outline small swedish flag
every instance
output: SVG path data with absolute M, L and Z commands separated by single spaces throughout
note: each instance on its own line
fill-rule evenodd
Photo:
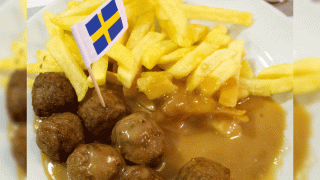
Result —
M 124 6 L 122 0 L 109 0 L 101 6 L 85 20 L 75 25 L 71 28 L 80 50 L 80 51 L 87 66 L 93 62 L 101 58 L 110 48 L 121 36 L 125 31 L 128 27 Z

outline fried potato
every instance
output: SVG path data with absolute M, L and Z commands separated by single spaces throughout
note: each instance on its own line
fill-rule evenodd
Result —
M 3 89 L 7 89 L 7 88 L 9 81 L 9 77 L 8 76 L 4 76 L 0 78 L 0 85 L 1 85 Z
M 228 36 L 223 34 L 216 34 L 212 35 L 209 32 L 208 37 L 210 34 L 210 38 L 206 37 L 206 40 L 203 42 L 192 51 L 187 54 L 186 56 L 181 59 L 174 65 L 169 69 L 167 71 L 175 77 L 175 78 L 180 79 L 190 74 L 204 59 L 210 55 L 220 47 L 221 45 L 229 43 L 232 39 Z
M 151 69 L 155 67 L 155 66 L 163 55 L 167 54 L 177 49 L 179 46 L 171 40 L 163 40 L 165 41 L 160 41 L 151 45 L 147 48 L 142 56 L 142 65 L 144 65 L 147 69 Z
M 221 49 L 223 50 L 218 50 L 216 51 L 201 62 L 199 66 L 191 73 L 187 80 L 187 91 L 192 91 L 197 88 L 200 83 L 204 80 L 204 77 L 211 73 L 213 71 L 221 64 L 228 59 L 229 59 L 233 58 L 236 54 L 237 52 L 232 50 L 226 49 Z
M 153 11 L 154 10 L 156 6 L 156 2 L 153 1 L 155 0 L 143 0 L 145 1 L 137 0 L 131 1 L 133 0 L 129 1 L 131 2 L 125 3 L 126 14 L 128 19 L 128 20 L 140 15 L 144 13 L 149 11 Z
M 253 72 L 250 66 L 249 61 L 245 59 L 245 61 L 244 59 L 241 63 L 240 76 L 241 77 L 249 79 L 253 78 L 254 76 Z
M 32 79 L 27 79 L 27 86 L 30 87 L 28 88 L 32 90 L 34 82 L 34 80 Z
M 72 54 L 77 63 L 78 63 L 83 70 L 86 70 L 86 67 L 81 54 L 76 42 L 70 35 L 66 34 L 64 34 L 64 38 L 63 40 L 66 45 Z
M 8 58 L 3 58 L 0 62 L 0 70 L 4 71 L 8 71 L 15 70 L 17 65 L 15 61 L 15 58 L 14 57 L 10 57 Z
M 81 5 L 84 1 L 69 1 L 68 4 L 68 9 L 72 9 L 77 7 Z
M 36 51 L 36 55 L 40 61 L 34 64 L 38 64 L 40 72 L 32 72 L 35 73 L 54 72 L 63 72 L 62 68 L 60 67 L 52 56 L 47 49 L 42 49 L 44 50 L 40 50 Z M 29 67 L 31 71 L 36 71 L 37 69 L 36 65 L 31 66 L 31 64 L 30 63 L 30 67 L 28 63 L 28 69 Z M 29 68 L 27 71 L 29 72 Z
M 200 85 L 200 92 L 204 95 L 208 96 L 212 96 L 215 92 L 217 92 L 222 85 L 224 83 L 231 77 L 236 73 L 236 67 L 235 63 L 233 59 L 228 59 L 222 63 L 210 74 L 206 76 Z
M 188 34 L 191 34 L 193 39 L 192 40 L 193 43 L 195 43 L 203 39 L 208 33 L 210 29 L 210 27 L 208 26 L 203 25 L 199 24 L 188 24 L 188 26 L 190 33 Z
M 148 12 L 146 12 L 140 15 L 131 33 L 127 43 L 126 45 L 127 49 L 128 47 L 131 51 L 140 41 L 151 29 L 154 25 L 154 19 L 155 17 L 154 12 L 150 11 Z
M 80 16 L 75 16 L 59 17 L 60 16 L 56 17 L 52 17 L 51 22 L 52 22 L 57 26 L 63 30 L 70 31 L 71 33 L 71 26 L 84 20 L 87 18 L 87 15 L 78 15 Z
M 46 43 L 46 47 L 50 53 L 54 58 L 59 65 L 63 70 L 66 75 L 66 76 L 70 81 L 74 88 L 78 97 L 79 102 L 83 99 L 86 94 L 88 87 L 87 77 L 83 70 L 82 70 L 80 66 L 75 60 L 65 44 L 64 43 L 62 39 L 57 36 L 55 36 L 55 37 L 51 39 Z
M 285 64 L 281 64 L 273 65 L 260 71 L 257 77 L 259 79 L 275 79 L 283 77 L 292 76 L 293 74 L 293 66 L 295 66 L 291 63 L 283 63 Z
M 137 84 L 139 89 L 139 91 L 143 92 L 147 95 L 148 99 L 152 100 L 158 98 L 163 95 L 169 93 L 171 93 L 178 89 L 178 87 L 172 83 L 172 77 L 170 74 L 163 72 L 150 72 L 147 74 L 142 73 L 141 75 L 142 77 L 137 80 Z
M 293 89 L 294 95 L 301 95 L 303 94 L 315 92 L 319 90 L 320 88 L 320 73 L 318 74 L 316 74 L 304 76 L 294 76 L 293 82 L 294 86 Z
M 235 63 L 236 68 L 236 72 L 234 76 L 230 78 L 226 84 L 221 87 L 220 92 L 219 103 L 227 107 L 235 107 L 237 103 L 238 98 L 239 86 L 240 71 L 241 65 L 242 54 L 244 45 L 244 41 L 242 40 L 236 40 L 232 42 L 229 45 L 228 49 L 234 50 L 237 51 L 237 54 L 233 59 Z
M 52 20 L 50 19 L 56 18 L 56 15 L 53 13 L 49 11 L 43 11 L 43 14 L 44 20 L 47 30 L 49 37 L 50 38 L 51 38 L 57 35 L 61 37 L 63 37 L 63 29 L 62 29 L 58 26 L 50 21 Z
M 131 69 L 135 66 L 135 62 L 136 62 L 132 53 L 128 48 L 123 45 L 119 43 L 115 43 L 106 54 L 107 55 L 113 59 L 117 61 L 118 65 L 123 67 L 127 69 Z
M 106 56 L 102 56 L 99 60 L 91 64 L 92 68 L 93 75 L 95 78 L 98 85 L 104 85 L 106 82 L 107 75 L 108 63 L 108 57 Z M 90 75 L 87 79 L 88 84 L 89 88 L 93 88 L 94 86 L 94 84 Z
M 163 56 L 160 58 L 158 63 L 161 64 L 165 64 L 169 63 L 176 62 L 180 59 L 187 55 L 189 52 L 193 51 L 196 47 L 197 46 L 192 46 L 190 47 L 184 48 L 180 48 L 168 54 Z
M 311 74 L 320 73 L 320 57 L 308 57 L 310 58 L 299 59 L 294 61 L 294 76 L 297 76 Z
M 254 78 L 252 79 L 240 78 L 240 83 L 242 87 L 248 91 L 251 95 L 264 96 L 269 96 L 272 94 L 280 93 L 289 91 L 293 89 L 293 76 L 287 76 L 289 77 L 284 77 L 277 79 L 258 79 Z
M 98 8 L 106 1 L 104 0 L 96 0 L 92 1 L 86 1 L 82 3 L 78 6 L 74 8 L 66 10 L 59 15 L 59 17 L 65 17 L 70 16 L 68 17 L 75 16 L 79 16 L 88 15 L 95 11 Z
M 230 23 L 234 24 L 238 24 L 246 26 L 251 26 L 253 22 L 253 17 L 252 13 L 227 9 L 210 7 L 205 6 L 197 5 L 182 4 L 181 6 L 188 19 L 197 19 L 214 21 Z

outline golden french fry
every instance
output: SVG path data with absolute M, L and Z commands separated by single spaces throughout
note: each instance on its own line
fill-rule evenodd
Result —
M 136 17 L 137 16 L 149 11 L 153 11 L 156 5 L 157 4 L 153 1 L 155 0 L 146 0 L 142 1 L 138 0 L 133 0 L 135 1 L 131 1 L 126 4 L 125 3 L 126 14 L 128 19 L 132 19 Z
M 9 57 L 11 58 L 3 58 L 0 62 L 0 70 L 5 71 L 11 71 L 16 69 L 16 67 L 15 58 L 13 57 Z
M 38 70 L 36 66 L 37 65 L 34 65 L 32 66 L 28 64 L 28 67 L 34 69 L 30 71 L 34 71 L 33 73 L 37 73 L 36 71 L 39 70 L 41 71 L 38 73 L 50 72 L 63 72 L 62 68 L 60 67 L 52 56 L 47 49 L 42 49 L 44 50 L 40 50 L 36 51 L 36 55 L 40 61 L 39 61 L 36 63 L 35 64 L 38 64 L 39 68 Z M 29 73 L 29 68 L 28 71 Z
M 62 29 L 58 26 L 50 21 L 52 20 L 50 19 L 56 18 L 56 15 L 53 13 L 49 11 L 43 11 L 43 14 L 44 20 L 47 30 L 49 37 L 50 38 L 51 38 L 57 35 L 61 37 L 63 37 L 63 29 Z
M 63 40 L 66 45 L 72 54 L 77 63 L 78 63 L 83 70 L 86 70 L 87 69 L 84 62 L 81 54 L 76 42 L 70 35 L 66 34 L 64 34 L 64 38 Z
M 294 95 L 300 95 L 308 93 L 310 93 L 318 91 L 320 88 L 320 73 L 318 74 L 316 74 L 304 76 L 294 76 L 293 83 L 294 83 L 294 87 L 293 89 Z
M 7 88 L 9 81 L 9 77 L 5 76 L 4 76 L 0 78 L 0 85 L 1 85 L 3 89 L 7 89 Z
M 52 22 L 57 26 L 63 30 L 70 31 L 71 31 L 71 26 L 82 21 L 88 17 L 85 15 L 80 16 L 80 15 L 78 16 L 72 16 L 62 17 L 56 16 L 58 17 L 53 17 L 51 18 L 51 22 Z
M 250 65 L 249 61 L 245 59 L 245 61 L 244 59 L 241 63 L 240 76 L 241 77 L 249 79 L 254 77 L 254 75 L 250 66 Z
M 203 60 L 200 64 L 190 75 L 187 80 L 187 91 L 192 91 L 197 88 L 199 84 L 203 81 L 205 76 L 206 76 L 216 69 L 221 64 L 228 59 L 233 58 L 236 54 L 237 52 L 232 50 L 226 49 L 222 49 L 216 51 L 212 54 Z
M 136 62 L 132 53 L 128 48 L 123 45 L 119 43 L 115 43 L 106 54 L 113 59 L 117 61 L 118 65 L 121 66 L 125 67 L 126 69 L 130 69 L 135 66 L 135 62 Z
M 310 58 L 306 58 L 295 60 L 294 63 L 294 76 L 297 76 L 309 74 L 316 74 L 320 73 L 320 57 L 308 57 Z
M 32 90 L 34 82 L 34 80 L 32 79 L 27 79 L 27 86 L 30 87 L 28 88 Z
M 232 39 L 228 36 L 223 34 L 215 34 L 215 36 L 210 36 L 210 38 L 205 38 L 207 39 L 203 42 L 192 51 L 185 56 L 185 57 L 181 59 L 171 68 L 167 70 L 170 74 L 172 74 L 175 78 L 180 79 L 190 74 L 203 60 L 219 48 L 221 45 L 229 43 Z
M 217 92 L 222 85 L 223 84 L 236 73 L 236 66 L 234 61 L 231 57 L 231 59 L 229 59 L 220 64 L 213 72 L 206 76 L 200 85 L 200 90 L 202 94 L 207 96 L 211 96 L 216 92 Z
M 188 24 L 189 32 L 191 33 L 188 33 L 192 36 L 193 40 L 193 43 L 195 43 L 203 39 L 208 33 L 210 29 L 210 27 L 208 26 L 203 25 L 199 24 Z
M 106 82 L 106 78 L 108 66 L 108 57 L 106 56 L 102 56 L 99 60 L 93 63 L 92 64 L 92 71 L 98 85 L 104 85 Z M 91 76 L 90 75 L 87 79 L 89 88 L 93 88 L 94 86 Z
M 253 22 L 253 17 L 252 13 L 240 11 L 232 10 L 227 9 L 210 7 L 198 5 L 182 4 L 181 6 L 183 10 L 187 16 L 188 19 L 197 19 L 214 21 L 230 23 L 243 25 L 246 26 L 251 26 Z
M 139 89 L 139 91 L 143 92 L 147 95 L 148 99 L 152 100 L 158 98 L 163 95 L 166 94 L 171 93 L 178 89 L 178 87 L 172 83 L 172 77 L 171 75 L 167 73 L 157 72 L 152 72 L 147 75 L 143 75 L 143 73 L 142 72 L 142 77 L 137 80 L 137 84 Z
M 66 76 L 70 81 L 74 88 L 77 94 L 79 103 L 83 98 L 84 98 L 88 89 L 87 77 L 83 70 L 82 70 L 80 66 L 75 60 L 65 44 L 64 43 L 62 39 L 57 36 L 55 36 L 46 43 L 46 47 L 50 53 L 54 58 L 59 65 L 63 70 L 66 75 Z
M 59 17 L 65 17 L 70 16 L 68 17 L 75 16 L 84 15 L 88 15 L 95 11 L 98 8 L 106 1 L 104 0 L 96 0 L 92 1 L 86 1 L 82 3 L 78 6 L 74 8 L 66 10 L 59 15 Z
M 288 76 L 292 76 L 293 74 L 293 68 L 294 64 L 292 63 L 283 63 L 285 64 L 281 64 L 273 65 L 260 71 L 257 77 L 259 79 L 275 79 Z
M 68 9 L 72 9 L 77 7 L 81 5 L 84 1 L 69 1 L 68 4 Z
M 156 65 L 162 56 L 171 52 L 177 49 L 179 46 L 171 40 L 163 40 L 165 41 L 160 41 L 151 45 L 147 48 L 142 56 L 142 66 L 143 64 L 146 68 L 151 69 Z
M 176 50 L 171 53 L 161 57 L 158 63 L 160 64 L 164 64 L 176 62 L 180 59 L 187 55 L 189 52 L 193 51 L 196 47 L 197 46 L 193 46 L 185 48 L 180 48 Z
M 40 69 L 41 63 L 42 62 L 37 61 L 39 62 L 35 63 L 27 64 L 27 73 L 41 73 L 41 67 Z
M 239 90 L 238 95 L 238 99 L 242 99 L 248 97 L 250 95 L 248 90 L 245 89 L 245 86 L 244 88 L 240 82 L 239 87 L 238 92 Z
M 131 33 L 127 43 L 126 46 L 128 48 L 131 50 L 135 47 L 146 34 L 150 31 L 154 24 L 154 20 L 155 16 L 154 17 L 154 12 L 150 11 L 152 12 L 148 11 L 150 12 L 146 12 L 140 15 Z

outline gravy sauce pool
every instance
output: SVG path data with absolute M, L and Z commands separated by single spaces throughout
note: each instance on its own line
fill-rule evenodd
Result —
M 311 119 L 308 113 L 303 106 L 295 102 L 294 105 L 294 179 L 297 180 L 304 180 L 308 179 L 308 175 L 310 167 L 308 167 L 308 161 L 310 152 L 309 145 L 309 140 L 311 136 Z
M 249 99 L 237 105 L 237 109 L 246 110 L 250 120 L 246 123 L 240 125 L 236 128 L 241 130 L 233 136 L 229 137 L 225 137 L 218 134 L 212 127 L 208 126 L 209 119 L 199 115 L 183 115 L 171 117 L 165 117 L 158 111 L 153 112 L 153 116 L 161 116 L 160 120 L 156 120 L 165 132 L 167 147 L 162 164 L 157 170 L 161 175 L 167 179 L 173 179 L 181 167 L 192 158 L 202 156 L 213 160 L 220 163 L 231 170 L 231 179 L 236 180 L 267 179 L 276 179 L 276 173 L 278 168 L 281 163 L 279 161 L 284 142 L 285 118 L 285 113 L 281 106 L 270 98 L 258 97 L 250 97 Z M 42 155 L 42 161 L 45 172 L 49 180 L 66 180 L 66 164 L 58 164 L 54 163 L 44 155 Z M 34 123 L 36 129 L 42 120 L 36 117 Z M 215 116 L 215 120 L 224 120 L 229 117 L 223 116 Z M 132 108 L 137 110 L 140 108 L 134 107 Z

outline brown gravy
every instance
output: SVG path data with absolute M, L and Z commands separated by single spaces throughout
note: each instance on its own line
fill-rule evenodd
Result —
M 295 102 L 294 105 L 294 179 L 297 180 L 304 180 L 308 179 L 308 160 L 310 152 L 309 144 L 309 140 L 311 136 L 311 119 L 308 113 L 303 106 Z

